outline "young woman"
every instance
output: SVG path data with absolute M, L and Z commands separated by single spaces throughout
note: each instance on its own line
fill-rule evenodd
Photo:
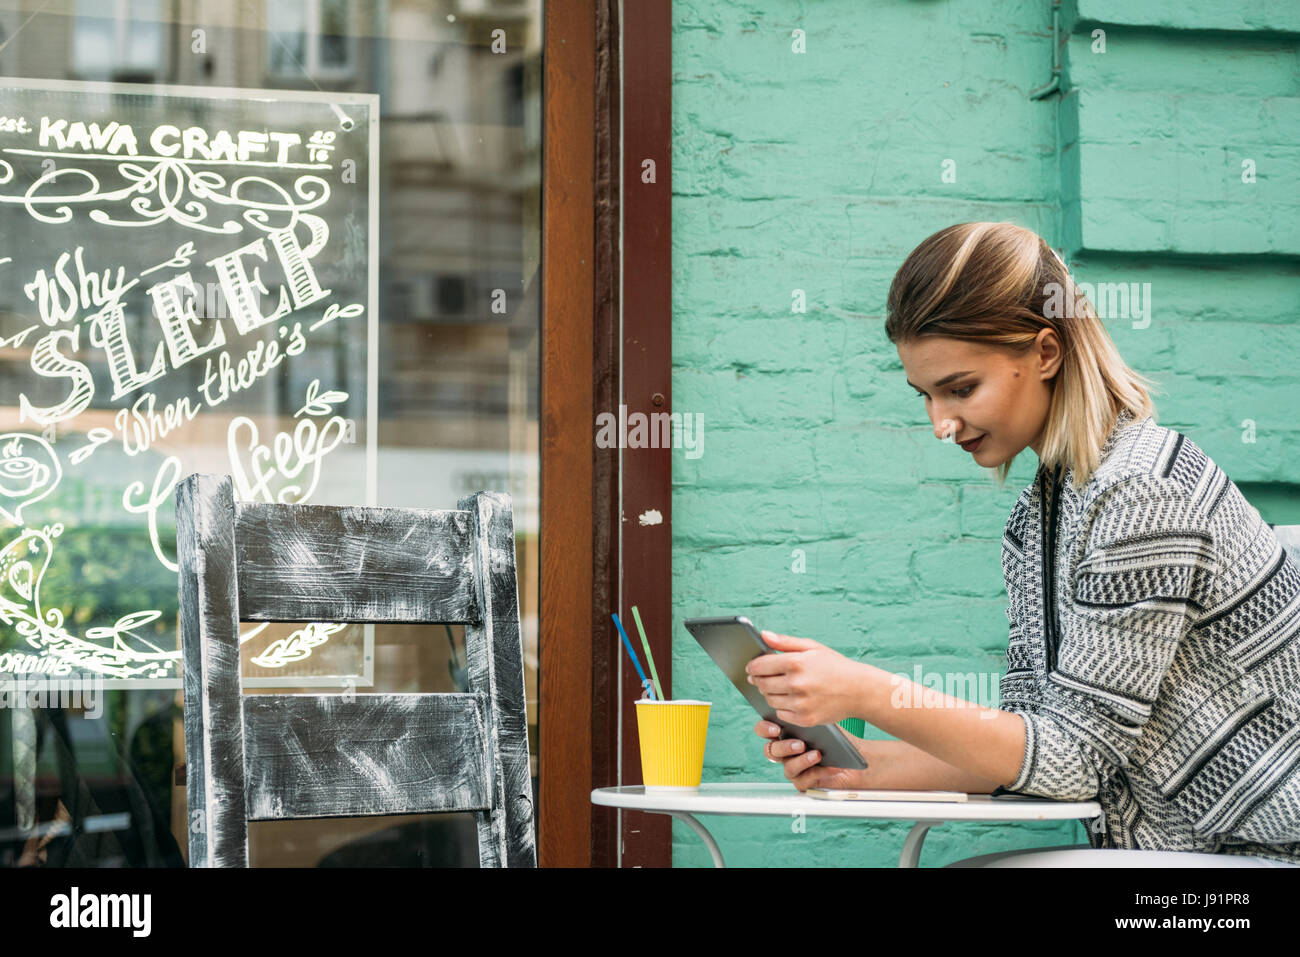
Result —
M 805 726 L 858 717 L 899 740 L 854 740 L 870 767 L 860 772 L 828 767 L 765 720 L 755 726 L 769 760 L 780 761 L 795 787 L 943 789 L 1097 800 L 1105 813 L 1090 833 L 1091 846 L 1235 853 L 1300 863 L 1300 569 L 1231 480 L 1186 435 L 1158 426 L 1144 379 L 1125 365 L 1091 304 L 1079 296 L 1063 262 L 1038 235 L 1009 223 L 964 223 L 943 230 L 920 243 L 898 272 L 889 291 L 886 331 L 940 438 L 950 437 L 1003 483 L 1015 457 L 1028 447 L 1039 457 L 1038 473 L 1014 506 L 1001 542 L 1010 636 L 999 709 L 987 708 L 926 688 L 806 639 L 764 632 L 765 641 L 786 654 L 755 658 L 749 676 L 781 718 Z

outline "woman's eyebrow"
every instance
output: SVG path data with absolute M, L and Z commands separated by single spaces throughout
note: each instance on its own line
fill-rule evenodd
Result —
M 948 383 L 958 379 L 964 376 L 973 374 L 973 369 L 964 371 L 956 372 L 944 377 L 936 382 L 934 386 L 936 388 L 941 387 Z M 908 379 L 907 384 L 913 388 L 922 391 Z

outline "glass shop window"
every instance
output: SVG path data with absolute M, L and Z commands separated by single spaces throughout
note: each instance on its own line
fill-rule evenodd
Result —
M 352 39 L 348 31 L 349 0 L 277 0 L 268 6 L 268 45 L 269 67 L 272 76 L 297 78 L 305 73 L 309 76 L 338 76 L 347 74 L 352 68 Z
M 530 742 L 536 787 L 538 662 L 541 0 L 260 0 L 171 4 L 156 0 L 0 0 L 0 504 L 0 856 L 0 866 L 182 866 L 188 853 L 173 490 L 191 472 L 231 475 L 241 500 L 449 508 L 474 490 L 509 491 L 513 500 Z M 295 623 L 242 626 L 241 653 L 247 694 L 466 690 L 464 627 L 453 625 L 371 627 Z M 250 856 L 255 866 L 446 865 L 477 863 L 471 816 L 263 823 L 250 826 Z

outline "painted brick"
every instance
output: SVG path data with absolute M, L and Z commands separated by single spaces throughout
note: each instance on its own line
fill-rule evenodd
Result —
M 763 760 L 753 712 L 679 625 L 683 617 L 742 612 L 764 628 L 812 638 L 896 674 L 1002 673 L 1008 632 L 999 558 L 1001 528 L 1038 462 L 1026 449 L 1002 489 L 963 452 L 939 442 L 883 330 L 886 294 L 895 271 L 919 240 L 955 222 L 1010 219 L 1062 246 L 1079 281 L 1151 283 L 1150 323 L 1110 315 L 1104 323 L 1128 365 L 1158 382 L 1158 421 L 1182 430 L 1279 514 L 1300 482 L 1297 357 L 1300 95 L 1295 79 L 1297 6 L 1263 0 L 1078 0 L 1080 15 L 1106 28 L 1106 53 L 1093 53 L 1088 20 L 1067 25 L 1065 93 L 1034 101 L 1027 94 L 1050 77 L 1050 6 L 1034 0 L 997 4 L 861 4 L 857 1 L 679 0 L 673 4 L 673 408 L 705 414 L 705 454 L 695 461 L 673 453 L 673 692 L 712 701 L 705 780 L 782 781 L 781 770 Z M 732 866 L 894 866 L 908 826 L 807 820 L 804 834 L 782 819 L 711 818 L 708 823 Z M 926 838 L 925 867 L 996 850 L 1085 842 L 1078 822 L 1013 825 L 944 825 Z M 709 866 L 696 835 L 677 824 L 673 850 L 677 866 Z M 1240 183 L 1241 158 L 1256 160 L 1257 183 Z M 790 53 L 790 32 L 806 30 L 808 54 Z M 806 291 L 807 313 L 791 313 L 791 290 Z M 942 159 L 956 160 L 956 183 L 940 181 Z M 1246 417 L 1257 421 L 1257 442 L 1241 442 Z M 805 573 L 790 570 L 801 548 Z
M 1080 182 L 1069 190 L 1071 203 L 1077 203 L 1078 243 L 1085 249 L 1218 254 L 1300 253 L 1300 195 L 1293 186 L 1300 177 L 1300 150 L 1292 145 L 1300 108 L 1293 80 L 1294 43 L 1260 47 L 1258 40 L 1222 37 L 1190 43 L 1186 37 L 1166 34 L 1130 34 L 1121 30 L 1108 37 L 1105 52 L 1095 52 L 1091 43 L 1072 43 L 1070 81 L 1079 88 L 1070 122 L 1074 149 L 1070 171 Z M 1205 73 L 1210 64 L 1219 69 L 1213 83 Z
M 991 483 L 987 485 L 980 483 L 962 485 L 959 492 L 961 522 L 959 532 L 964 537 L 989 539 L 997 542 L 1000 550 L 1001 537 L 1008 517 L 1023 488 L 1031 480 L 1027 474 L 1024 481 L 1018 481 L 1014 470 L 1008 477 L 1007 486 L 1001 490 Z
M 914 577 L 918 588 L 927 595 L 943 595 L 991 598 L 1005 592 L 999 560 L 1001 547 L 985 540 L 959 540 L 944 543 L 919 550 L 913 560 Z
M 1275 0 L 1075 0 L 1080 19 L 1093 22 L 1160 27 L 1178 29 L 1259 31 L 1263 30 L 1300 32 L 1300 8 L 1288 3 L 1280 3 Z
M 1296 373 L 1297 358 L 1300 354 L 1300 325 L 1259 324 L 1246 321 L 1233 322 L 1200 322 L 1192 329 L 1182 328 L 1170 343 L 1176 366 L 1181 372 L 1205 377 L 1222 376 L 1280 381 L 1296 389 L 1295 383 L 1286 381 Z M 1292 393 L 1293 398 L 1300 401 L 1300 393 Z
M 1085 91 L 1108 89 L 1140 92 L 1253 96 L 1262 99 L 1274 97 L 1292 98 L 1297 95 L 1294 66 L 1295 38 L 1243 35 L 1198 36 L 1156 31 L 1130 31 L 1120 25 L 1107 31 L 1105 52 L 1093 52 L 1094 42 L 1089 28 L 1082 28 L 1068 39 L 1066 61 L 1071 85 Z

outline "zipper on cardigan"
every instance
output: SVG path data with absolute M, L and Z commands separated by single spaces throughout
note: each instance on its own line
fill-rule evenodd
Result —
M 1040 541 L 1044 556 L 1045 617 L 1044 629 L 1046 669 L 1049 674 L 1054 669 L 1057 647 L 1054 570 L 1056 545 L 1056 518 L 1059 508 L 1057 484 L 1058 465 L 1053 471 L 1051 488 L 1049 493 L 1044 470 L 1040 503 Z
M 1045 614 L 1044 631 L 1046 650 L 1046 666 L 1049 673 L 1054 670 L 1058 639 L 1058 633 L 1055 606 L 1055 569 L 1057 521 L 1059 514 L 1060 480 L 1060 465 L 1053 469 L 1050 490 L 1047 485 L 1045 471 L 1042 484 L 1043 499 L 1040 503 L 1040 515 L 1043 526 L 1039 532 L 1044 555 Z M 1098 836 L 1103 844 L 1106 831 L 1104 808 L 1102 813 L 1088 821 L 1087 828 L 1090 834 Z

